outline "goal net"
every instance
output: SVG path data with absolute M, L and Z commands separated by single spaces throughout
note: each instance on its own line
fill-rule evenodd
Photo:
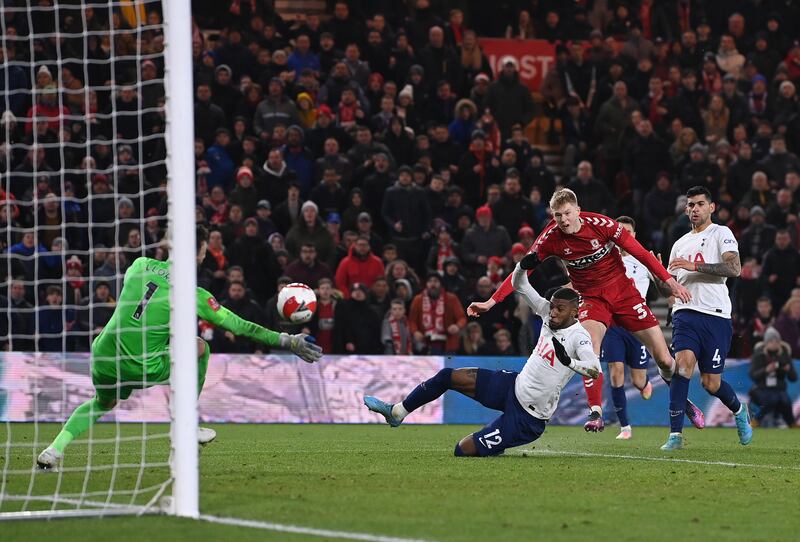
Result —
M 0 518 L 135 514 L 162 511 L 192 516 L 197 515 L 196 363 L 194 192 L 190 1 L 131 0 L 109 1 L 8 0 L 0 4 L 0 345 Z M 130 348 L 120 346 L 100 356 L 91 343 L 104 332 L 120 338 L 127 332 L 113 311 L 135 311 L 141 317 L 138 351 L 152 353 L 146 305 L 150 298 L 145 291 L 137 308 L 118 301 L 126 271 L 139 256 L 172 261 L 170 293 L 162 308 L 169 317 L 170 341 L 164 340 L 164 370 L 156 377 L 143 367 L 140 379 L 130 376 Z M 50 447 L 72 414 L 95 399 L 96 388 L 104 390 L 104 404 L 114 399 L 118 405 L 70 441 L 55 469 L 36 468 L 39 454 Z M 124 402 L 130 389 L 155 380 L 168 384 L 137 390 Z M 85 419 L 98 412 L 86 410 Z

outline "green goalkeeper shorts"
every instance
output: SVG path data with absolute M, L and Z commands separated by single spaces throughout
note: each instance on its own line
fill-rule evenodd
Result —
M 151 358 L 144 363 L 120 357 L 117 353 L 111 349 L 92 345 L 92 363 L 91 368 L 92 380 L 98 398 L 105 403 L 128 399 L 132 392 L 137 389 L 143 389 L 156 385 L 169 383 L 170 373 L 170 357 L 165 354 Z

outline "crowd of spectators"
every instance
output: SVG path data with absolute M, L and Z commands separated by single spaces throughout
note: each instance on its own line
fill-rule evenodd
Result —
M 195 170 L 170 175 L 197 175 L 196 220 L 212 228 L 209 252 L 197 279 L 235 313 L 278 330 L 299 331 L 277 315 L 276 292 L 293 280 L 317 288 L 321 306 L 308 327 L 327 353 L 427 353 L 526 354 L 538 333 L 536 319 L 512 297 L 479 320 L 467 322 L 466 304 L 487 299 L 549 221 L 547 201 L 558 186 L 574 189 L 583 210 L 637 217 L 642 243 L 665 256 L 675 239 L 689 230 L 682 193 L 692 185 L 708 186 L 718 204 L 715 221 L 730 226 L 740 241 L 743 277 L 731 281 L 740 355 L 747 355 L 773 322 L 795 357 L 800 357 L 800 223 L 800 100 L 800 9 L 789 1 L 458 1 L 434 0 L 329 2 L 328 14 L 286 22 L 263 0 L 196 1 L 193 34 Z M 4 25 L 0 135 L 2 279 L 7 286 L 2 334 L 12 349 L 82 350 L 109 319 L 125 268 L 139 255 L 165 259 L 166 189 L 163 37 L 158 10 L 137 13 L 133 8 L 101 10 L 67 5 L 55 11 L 7 12 Z M 492 65 L 478 43 L 478 36 L 549 40 L 555 47 L 555 61 L 534 93 L 521 81 L 518 61 L 508 56 Z M 259 345 L 203 325 L 214 352 L 254 352 Z M 542 290 L 565 279 L 558 265 L 548 265 L 533 278 Z

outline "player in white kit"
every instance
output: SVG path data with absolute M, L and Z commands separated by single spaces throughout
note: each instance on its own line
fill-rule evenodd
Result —
M 652 384 L 648 381 L 647 370 L 652 357 L 643 344 L 624 328 L 619 326 L 611 326 L 606 333 L 601 346 L 601 362 L 608 363 L 609 380 L 612 400 L 620 425 L 620 433 L 616 438 L 620 440 L 628 440 L 632 438 L 632 430 L 627 411 L 627 400 L 624 387 L 625 365 L 629 367 L 632 384 L 638 389 L 645 400 L 649 400 L 652 395 Z M 650 282 L 653 278 L 648 269 L 634 257 L 620 248 L 623 263 L 625 267 L 627 276 L 631 279 L 642 298 L 646 299 Z M 634 218 L 621 216 L 616 219 L 634 238 L 636 234 Z M 654 281 L 663 296 L 668 297 L 672 294 L 669 289 L 662 289 L 662 281 Z
M 543 325 L 537 345 L 520 373 L 472 368 L 443 369 L 432 378 L 420 384 L 401 402 L 390 404 L 368 395 L 364 399 L 365 405 L 371 410 L 383 415 L 390 426 L 397 427 L 409 413 L 438 398 L 447 390 L 454 390 L 474 399 L 488 408 L 503 411 L 502 415 L 479 431 L 465 437 L 455 446 L 455 456 L 486 456 L 499 455 L 509 448 L 527 444 L 540 437 L 557 406 L 561 391 L 575 373 L 592 378 L 600 377 L 601 367 L 593 348 L 590 335 L 577 320 L 580 298 L 576 290 L 561 288 L 554 293 L 549 302 L 538 294 L 530 284 L 527 272 L 518 265 L 513 273 L 512 283 L 515 290 L 521 294 L 533 311 L 543 319 Z
M 753 438 L 747 406 L 739 401 L 732 387 L 721 378 L 732 337 L 731 302 L 726 284 L 727 278 L 739 276 L 741 267 L 737 241 L 729 228 L 712 223 L 711 218 L 715 208 L 710 192 L 704 187 L 699 186 L 688 189 L 686 210 L 693 228 L 672 246 L 668 267 L 679 283 L 688 289 L 693 297 L 687 302 L 676 300 L 673 310 L 673 346 L 677 365 L 670 387 L 670 435 L 661 450 L 669 451 L 683 448 L 683 417 L 689 384 L 695 365 L 699 365 L 702 384 L 708 393 L 718 398 L 734 414 L 740 443 L 747 446 Z

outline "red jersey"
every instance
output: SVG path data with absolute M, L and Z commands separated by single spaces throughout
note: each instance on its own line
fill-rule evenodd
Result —
M 637 241 L 620 223 L 602 214 L 584 212 L 580 213 L 581 229 L 576 234 L 566 234 L 552 221 L 542 232 L 532 246 L 529 252 L 537 253 L 541 261 L 551 256 L 558 257 L 566 264 L 572 284 L 583 296 L 599 295 L 611 284 L 620 281 L 629 281 L 620 253 L 615 247 L 619 246 L 647 267 L 653 275 L 664 281 L 669 280 L 671 276 L 661 263 Z M 503 301 L 513 290 L 510 274 L 492 296 L 497 302 Z

